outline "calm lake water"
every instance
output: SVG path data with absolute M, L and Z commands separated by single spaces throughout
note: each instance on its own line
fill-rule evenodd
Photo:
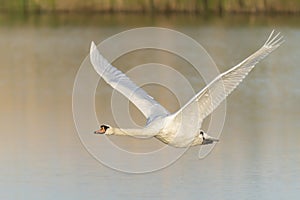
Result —
M 0 111 L 1 130 L 0 151 L 0 199 L 55 199 L 59 200 L 72 199 L 218 199 L 300 199 L 300 147 L 299 143 L 300 91 L 299 87 L 300 67 L 300 26 L 299 17 L 263 17 L 229 16 L 225 17 L 165 16 L 150 17 L 135 15 L 91 15 L 83 16 L 75 15 L 45 16 L 14 16 L 0 15 Z M 77 134 L 72 115 L 72 90 L 75 77 L 81 63 L 88 53 L 91 40 L 99 42 L 121 31 L 141 26 L 157 26 L 171 28 L 189 35 L 203 45 L 219 67 L 222 72 L 249 55 L 263 44 L 267 36 L 273 28 L 282 32 L 286 39 L 285 43 L 257 67 L 228 99 L 225 125 L 219 142 L 209 156 L 201 160 L 197 159 L 199 148 L 191 148 L 173 165 L 157 172 L 137 175 L 127 174 L 113 170 L 99 163 L 86 151 Z M 109 97 L 101 99 L 102 89 L 97 88 L 96 109 L 110 113 L 110 108 L 103 108 Z M 134 55 L 125 60 L 116 61 L 116 65 L 125 71 L 131 68 L 134 63 Z M 204 86 L 202 81 L 193 80 L 193 74 L 185 72 L 197 91 Z M 116 142 L 122 145 L 138 143 L 137 139 L 133 141 L 122 138 L 112 138 Z M 148 61 L 146 53 L 140 53 L 138 58 Z M 160 93 L 156 98 L 169 100 Z M 175 101 L 174 106 L 168 109 L 175 110 L 178 106 Z M 103 121 L 112 125 L 114 121 Z M 174 97 L 168 93 L 168 98 Z M 100 120 L 110 120 L 104 117 Z

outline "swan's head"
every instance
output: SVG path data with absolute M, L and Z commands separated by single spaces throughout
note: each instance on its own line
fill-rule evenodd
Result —
M 112 129 L 109 125 L 101 125 L 99 130 L 93 132 L 96 134 L 101 134 L 112 135 L 113 134 Z

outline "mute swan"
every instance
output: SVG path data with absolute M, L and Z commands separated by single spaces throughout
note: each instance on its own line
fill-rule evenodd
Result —
M 264 44 L 261 48 L 237 65 L 218 76 L 175 113 L 171 114 L 162 106 L 144 91 L 135 84 L 123 73 L 114 67 L 102 56 L 93 41 L 91 44 L 90 53 L 90 59 L 93 66 L 97 73 L 112 87 L 129 99 L 143 114 L 148 119 L 145 127 L 141 129 L 122 129 L 105 125 L 101 125 L 99 130 L 95 131 L 95 134 L 136 136 L 153 137 L 167 144 L 176 147 L 184 147 L 208 144 L 220 141 L 210 136 L 200 129 L 202 121 L 232 92 L 253 68 L 256 64 L 281 45 L 284 41 L 283 36 L 279 37 L 280 33 L 274 35 L 274 29 Z M 197 112 L 194 111 L 196 107 Z

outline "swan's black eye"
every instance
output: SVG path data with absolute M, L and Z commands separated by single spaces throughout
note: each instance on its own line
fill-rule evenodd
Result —
M 203 135 L 205 133 L 202 131 L 200 131 L 200 134 Z

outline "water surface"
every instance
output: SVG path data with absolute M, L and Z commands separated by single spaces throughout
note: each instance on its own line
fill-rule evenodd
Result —
M 298 199 L 300 195 L 299 181 L 300 177 L 299 116 L 300 112 L 299 67 L 300 31 L 297 17 L 241 17 L 210 18 L 190 16 L 159 16 L 154 18 L 130 15 L 126 16 L 93 15 L 84 17 L 69 15 L 53 16 L 43 15 L 22 17 L 0 16 L 0 54 L 1 58 L 0 71 L 0 111 L 1 130 L 0 151 L 0 199 L 81 199 L 85 198 L 134 199 L 184 199 Z M 222 71 L 237 63 L 254 51 L 263 43 L 270 31 L 275 28 L 287 37 L 285 44 L 260 64 L 227 100 L 227 116 L 220 142 L 209 156 L 202 160 L 198 159 L 198 147 L 190 149 L 173 165 L 158 172 L 139 175 L 124 174 L 110 169 L 97 162 L 84 148 L 77 135 L 72 116 L 72 89 L 76 72 L 89 50 L 90 41 L 99 42 L 114 34 L 126 29 L 141 26 L 160 26 L 172 28 L 191 36 L 205 47 Z M 182 69 L 191 81 L 194 88 L 200 89 L 204 86 L 202 80 L 197 82 L 187 67 L 177 65 L 186 63 L 170 59 L 170 65 Z M 116 61 L 116 65 L 126 72 L 135 62 L 134 55 L 126 59 Z M 105 109 L 109 113 L 109 108 L 103 108 L 104 102 L 109 101 L 108 97 L 101 99 L 102 90 L 98 87 L 96 99 L 96 110 Z M 172 94 L 157 92 L 147 88 L 158 99 L 173 98 Z M 115 141 L 128 146 L 138 142 L 114 137 Z M 148 61 L 147 53 L 138 54 L 139 59 Z M 174 107 L 168 108 L 176 110 L 178 104 L 174 101 Z

